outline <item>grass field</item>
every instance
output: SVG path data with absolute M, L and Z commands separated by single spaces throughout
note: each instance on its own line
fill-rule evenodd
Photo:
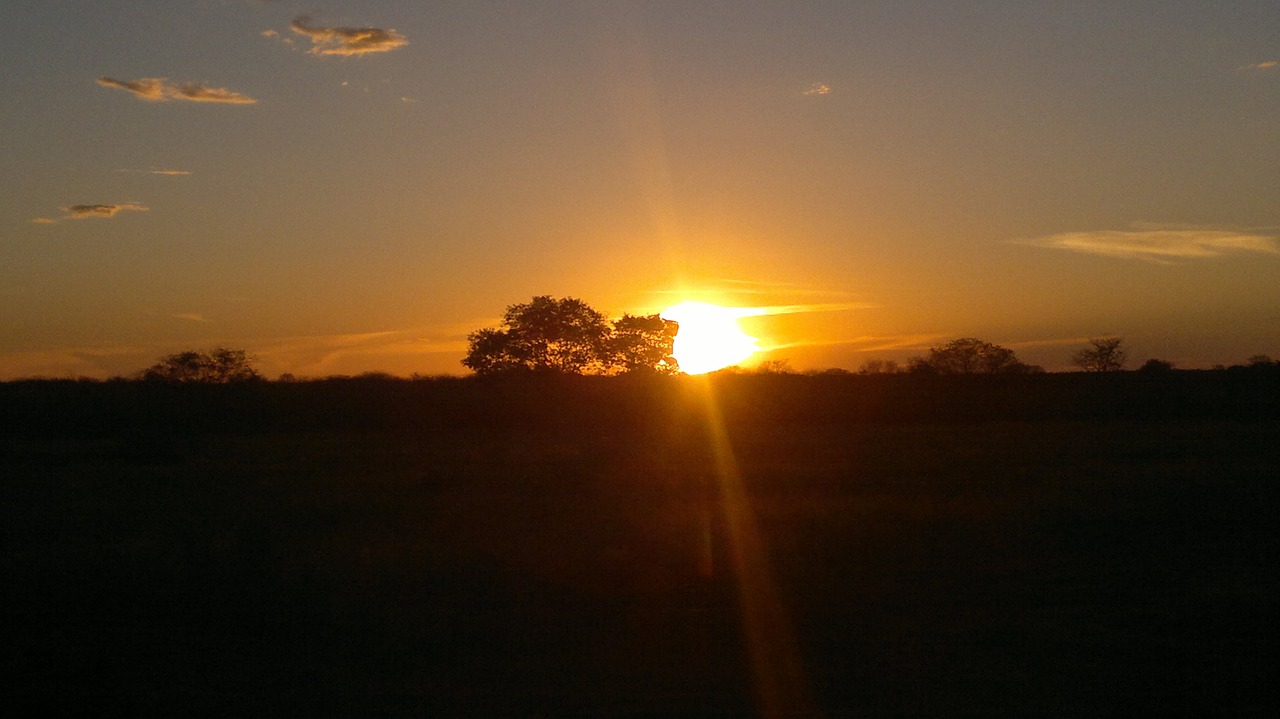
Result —
M 423 398 L 395 382 L 370 391 L 401 398 L 383 408 L 363 390 L 334 398 L 320 385 L 268 386 L 246 396 L 208 398 L 200 388 L 142 398 L 143 388 L 10 387 L 8 398 L 46 402 L 61 424 L 9 422 L 1 437 L 6 705 L 13 716 L 59 712 L 132 715 L 747 715 L 786 711 L 847 715 L 1269 714 L 1276 706 L 1276 477 L 1280 477 L 1274 397 L 1206 417 L 1190 412 L 1059 412 L 1024 399 L 981 414 L 901 410 L 955 399 L 955 392 L 846 390 L 875 400 L 855 411 L 821 378 L 782 378 L 713 389 L 680 382 L 625 392 L 608 383 L 570 392 L 457 387 Z M 252 418 L 241 426 L 225 420 L 239 411 Z

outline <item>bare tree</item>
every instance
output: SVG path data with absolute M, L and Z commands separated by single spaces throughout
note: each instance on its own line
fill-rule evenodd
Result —
M 754 367 L 752 374 L 769 375 L 793 375 L 798 373 L 791 366 L 789 360 L 785 358 L 779 358 L 762 361 Z
M 1090 346 L 1079 351 L 1072 355 L 1071 362 L 1087 371 L 1094 372 L 1109 372 L 1122 370 L 1129 354 L 1122 346 L 1122 339 L 1118 337 L 1101 337 L 1088 339 Z

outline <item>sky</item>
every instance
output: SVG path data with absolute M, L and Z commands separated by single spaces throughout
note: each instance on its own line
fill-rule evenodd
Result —
M 770 310 L 741 321 L 768 351 L 797 369 L 856 368 L 870 359 L 904 360 L 957 337 L 975 337 L 1013 348 L 1021 360 L 1059 371 L 1090 336 L 1122 336 L 1135 365 L 1150 357 L 1195 369 L 1280 351 L 1280 5 L 1271 0 L 849 2 L 513 2 L 173 0 L 10 0 L 0 73 L 0 378 L 127 376 L 174 352 L 223 346 L 247 349 L 265 375 L 462 374 L 467 332 L 497 324 L 505 307 L 541 294 L 578 297 L 608 315 L 651 313 L 689 299 Z

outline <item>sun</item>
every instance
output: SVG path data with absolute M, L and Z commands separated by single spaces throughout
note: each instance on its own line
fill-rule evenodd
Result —
M 659 315 L 664 319 L 676 322 L 679 326 L 673 345 L 673 354 L 682 372 L 693 375 L 702 374 L 738 364 L 752 356 L 759 348 L 756 338 L 744 333 L 738 324 L 738 318 L 758 314 L 750 309 L 723 307 L 706 303 L 687 301 L 663 310 Z

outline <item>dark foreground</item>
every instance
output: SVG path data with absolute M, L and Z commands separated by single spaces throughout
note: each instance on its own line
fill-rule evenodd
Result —
M 709 394 L 699 382 L 513 385 L 365 382 L 202 388 L 53 384 L 0 387 L 8 408 L 1 436 L 5 713 L 218 716 L 307 715 L 748 715 L 776 711 L 835 715 L 935 715 L 1270 714 L 1276 707 L 1276 489 L 1280 468 L 1274 382 L 1224 386 L 1101 387 L 1053 377 L 1018 379 L 1022 386 L 869 384 L 858 378 L 725 379 Z

